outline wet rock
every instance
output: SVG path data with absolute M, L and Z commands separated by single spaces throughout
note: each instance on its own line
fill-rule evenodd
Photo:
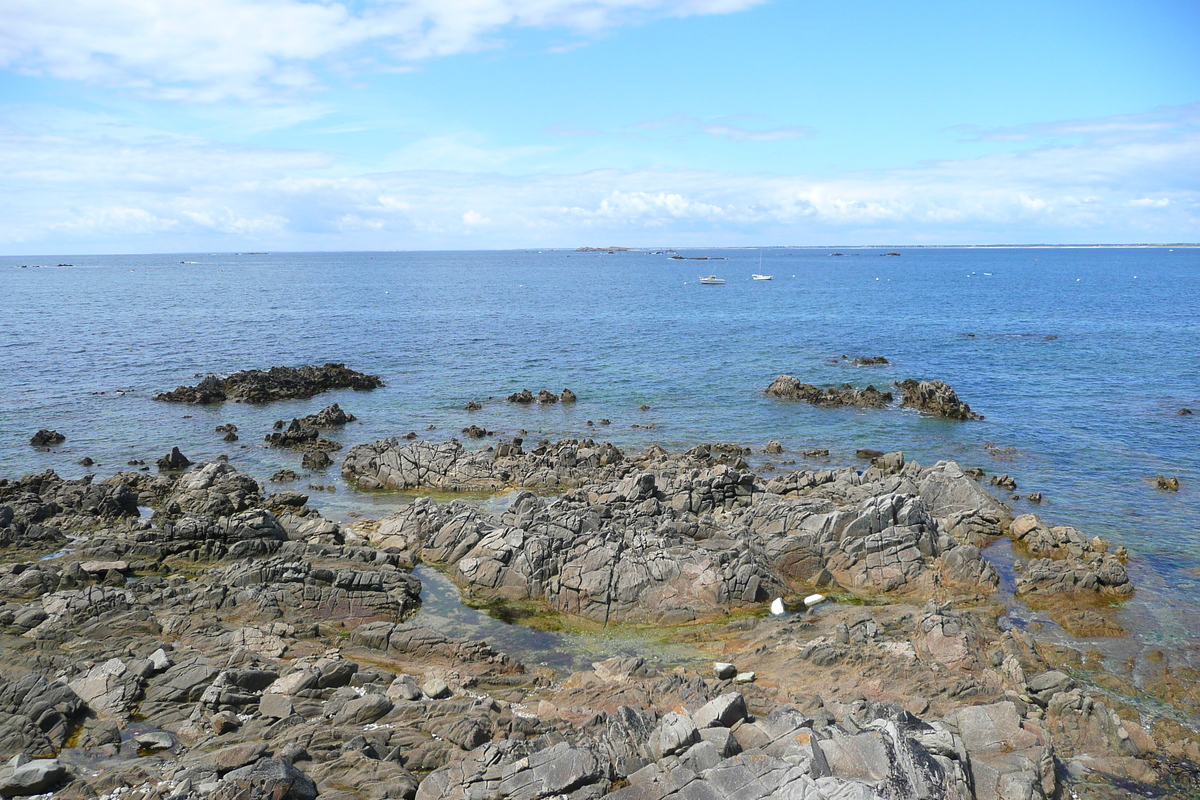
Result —
M 535 399 L 533 394 L 527 389 L 525 389 L 520 392 L 515 393 L 507 397 L 507 402 L 525 405 L 531 404 Z
M 335 403 L 314 414 L 298 419 L 301 426 L 319 428 L 323 429 L 341 427 L 357 419 L 353 414 L 349 414 L 340 408 L 339 404 Z
M 178 447 L 173 447 L 169 454 L 161 458 L 156 462 L 159 469 L 165 471 L 181 470 L 189 466 L 194 463 L 181 453 Z
M 161 393 L 154 398 L 159 401 L 195 404 L 210 404 L 232 400 L 242 402 L 260 403 L 284 399 L 305 399 L 330 389 L 351 388 L 358 390 L 370 390 L 384 385 L 379 377 L 353 371 L 338 363 L 328 363 L 323 366 L 273 367 L 266 371 L 250 370 L 235 373 L 225 378 L 210 374 L 194 387 L 182 386 L 171 392 Z
M 821 388 L 804 383 L 789 375 L 779 375 L 766 390 L 767 395 L 783 399 L 799 400 L 823 407 L 833 407 L 848 406 L 868 408 L 884 408 L 892 403 L 893 397 L 890 392 L 880 392 L 871 386 L 859 390 L 847 384 L 837 387 L 832 386 Z
M 474 425 L 472 425 L 466 428 L 463 428 L 461 432 L 471 438 L 481 439 L 494 434 L 494 431 L 489 431 L 482 427 Z
M 1180 484 L 1178 477 L 1167 477 L 1160 475 L 1155 479 L 1155 487 L 1160 490 L 1165 491 L 1178 491 Z
M 941 380 L 927 381 L 917 381 L 910 379 L 896 384 L 896 387 L 903 390 L 902 406 L 911 407 L 923 412 L 950 419 L 961 420 L 982 420 L 983 416 L 972 412 L 969 405 L 959 399 L 953 388 Z
M 993 475 L 989 481 L 990 485 L 993 485 L 1005 490 L 1011 491 L 1017 489 L 1017 483 L 1015 479 L 1006 474 L 1001 475 Z
M 168 750 L 175 746 L 176 743 L 174 738 L 169 732 L 159 730 L 157 731 L 148 731 L 137 734 L 133 738 L 140 750 L 154 752 Z
M 853 362 L 852 362 L 854 366 L 886 365 L 890 363 L 886 357 L 880 356 L 874 357 L 863 357 L 855 358 Z
M 265 441 L 272 447 L 284 448 L 308 452 L 333 451 L 341 448 L 341 444 L 332 440 L 320 436 L 320 430 L 316 427 L 305 425 L 298 419 L 294 418 L 286 428 L 269 434 L 265 437 Z
M 469 401 L 464 408 L 464 410 L 469 411 L 477 411 L 482 409 L 484 407 L 479 402 L 473 401 Z
M 66 440 L 66 436 L 54 430 L 40 429 L 30 438 L 30 445 L 36 447 L 46 447 L 58 444 Z
M 297 478 L 295 471 L 288 469 L 281 469 L 272 474 L 269 480 L 272 482 L 291 482 L 296 480 Z
M 325 450 L 317 450 L 310 452 L 305 452 L 302 457 L 302 468 L 310 470 L 318 470 L 326 468 L 334 464 L 333 460 Z
M 547 390 L 541 390 L 536 399 L 539 404 L 548 405 L 557 403 L 559 398 L 553 393 Z

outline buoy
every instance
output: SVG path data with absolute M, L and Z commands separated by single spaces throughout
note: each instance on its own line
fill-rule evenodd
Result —
M 783 615 L 787 612 L 783 602 L 782 598 L 777 598 L 772 601 L 770 608 L 771 614 L 776 616 Z

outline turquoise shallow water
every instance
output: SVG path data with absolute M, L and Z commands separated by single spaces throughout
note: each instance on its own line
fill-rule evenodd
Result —
M 98 475 L 121 470 L 130 458 L 155 459 L 175 444 L 196 462 L 222 455 L 262 480 L 279 467 L 299 468 L 297 455 L 265 449 L 261 440 L 273 420 L 313 412 L 336 400 L 361 420 L 335 436 L 347 445 L 415 430 L 431 438 L 446 439 L 471 422 L 510 435 L 523 428 L 535 437 L 593 436 L 638 449 L 654 442 L 674 449 L 720 439 L 760 448 L 772 438 L 789 448 L 828 447 L 834 463 L 850 463 L 856 448 L 899 449 L 924 464 L 944 457 L 1017 477 L 1021 492 L 1042 491 L 1048 499 L 1038 513 L 1130 547 L 1139 593 L 1125 611 L 1141 642 L 1196 643 L 1192 620 L 1200 605 L 1200 365 L 1195 344 L 1200 327 L 1200 249 L 905 249 L 901 257 L 880 257 L 881 250 L 763 250 L 761 271 L 775 275 L 770 283 L 749 280 L 760 268 L 756 250 L 692 252 L 729 261 L 680 261 L 641 253 L 489 252 L 0 257 L 0 475 L 10 477 L 51 467 L 65 476 L 81 476 L 80 457 L 94 458 Z M 299 402 L 197 408 L 152 402 L 153 393 L 196 381 L 198 373 L 332 361 L 383 376 L 388 387 L 370 393 L 336 392 Z M 767 399 L 761 391 L 782 371 L 813 383 L 887 384 L 908 377 L 945 379 L 987 420 L 964 424 L 926 418 L 907 411 L 825 410 Z M 308 481 L 335 487 L 312 501 L 332 515 L 383 513 L 401 499 L 349 493 L 333 469 Z M 580 395 L 575 407 L 520 408 L 498 401 L 512 391 L 566 388 Z M 47 454 L 27 446 L 28 437 L 44 426 L 68 435 L 64 445 Z M 890 366 L 858 368 L 831 358 L 841 356 L 888 356 Z M 1150 480 L 1159 473 L 1181 478 L 1179 493 L 1159 492 Z M 212 428 L 231 421 L 240 427 L 241 441 L 226 444 Z M 713 271 L 727 279 L 725 287 L 700 286 L 696 278 Z M 491 397 L 483 411 L 468 414 L 462 405 Z M 997 459 L 984 443 L 1015 450 Z

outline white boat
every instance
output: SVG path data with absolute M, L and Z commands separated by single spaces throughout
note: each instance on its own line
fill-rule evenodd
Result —
M 723 285 L 727 282 L 713 274 L 708 276 L 699 278 L 699 283 L 707 285 Z
M 752 279 L 756 281 L 768 281 L 772 279 L 772 276 L 759 273 L 752 274 Z M 759 266 L 761 272 L 762 266 L 762 253 L 761 249 L 759 250 L 760 262 Z

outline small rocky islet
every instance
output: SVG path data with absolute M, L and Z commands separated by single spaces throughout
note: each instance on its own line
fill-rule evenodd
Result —
M 340 464 L 344 479 L 360 489 L 427 493 L 391 514 L 346 525 L 325 518 L 303 492 L 268 490 L 224 461 L 68 481 L 49 471 L 0 484 L 0 709 L 0 795 L 74 798 L 330 798 L 646 800 L 801 798 L 805 800 L 1182 796 L 1200 754 L 1197 734 L 1164 715 L 1146 718 L 1130 699 L 1149 696 L 1193 715 L 1200 707 L 1196 683 L 1164 653 L 1143 689 L 1103 671 L 1090 653 L 1036 637 L 1006 621 L 1005 590 L 1083 636 L 1120 635 L 1114 607 L 1134 592 L 1123 547 L 1009 508 L 953 461 L 922 466 L 897 453 L 875 454 L 866 468 L 800 469 L 764 477 L 751 470 L 741 445 L 714 443 L 675 454 L 655 445 L 638 454 L 589 439 L 526 444 L 512 439 L 471 451 L 460 443 L 394 438 L 351 447 Z M 515 608 L 581 631 L 638 630 L 690 644 L 709 659 L 673 666 L 638 656 L 608 658 L 567 677 L 413 619 L 421 598 L 418 562 L 442 570 L 472 603 Z M 987 548 L 1004 541 L 1017 558 L 1008 588 Z M 816 592 L 835 601 L 810 608 L 801 599 Z M 793 613 L 762 615 L 774 597 Z M 302 430 L 329 426 L 308 417 L 293 422 Z M 505 491 L 505 507 L 476 499 Z

